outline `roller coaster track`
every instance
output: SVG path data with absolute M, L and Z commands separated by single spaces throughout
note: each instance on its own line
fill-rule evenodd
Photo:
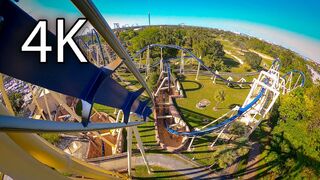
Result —
M 105 54 L 103 48 L 103 43 L 102 45 L 100 37 L 98 33 L 95 29 L 91 29 L 91 36 L 90 34 L 91 41 L 87 42 L 86 43 L 83 37 L 83 36 L 77 38 L 78 42 L 79 40 L 79 45 L 83 45 L 84 46 L 83 49 L 91 51 L 90 50 L 90 43 L 93 44 L 94 44 L 95 40 L 93 39 L 96 38 L 99 49 L 103 62 L 102 66 L 106 66 L 106 62 L 109 63 L 110 63 L 110 55 L 108 55 L 108 59 L 109 60 L 105 61 Z M 94 59 L 98 60 L 98 54 L 93 51 L 90 53 L 95 54 L 96 58 Z M 102 65 L 98 64 L 97 64 L 99 68 Z
M 236 114 L 217 124 L 200 130 L 196 130 L 188 132 L 184 132 L 178 131 L 172 128 L 166 123 L 165 124 L 167 131 L 172 134 L 177 135 L 191 137 L 201 136 L 217 131 L 233 122 L 247 113 L 251 109 L 258 104 L 259 101 L 262 100 L 260 104 L 265 105 L 268 100 L 268 97 L 266 93 L 267 88 L 263 86 L 262 87 L 259 92 L 251 101 L 239 108 Z M 276 85 L 278 89 L 280 88 L 288 90 L 285 93 L 289 92 L 297 87 L 303 87 L 305 82 L 305 77 L 304 73 L 298 70 L 292 70 L 284 75 L 282 78 L 283 82 L 280 82 L 281 78 L 276 80 L 277 84 Z M 264 86 L 269 86 L 268 83 L 269 79 L 268 74 L 278 74 L 281 65 L 279 60 L 275 60 L 272 64 L 270 70 L 266 73 L 266 77 L 263 81 Z M 292 88 L 291 86 L 293 77 L 292 77 L 294 73 L 299 75 Z M 169 63 L 166 63 L 168 69 L 167 72 L 171 72 Z M 251 91 L 256 88 L 256 86 L 252 86 Z M 168 73 L 168 78 L 170 79 L 170 73 Z M 160 46 L 163 47 L 172 47 L 170 46 Z M 260 76 L 265 73 L 261 72 Z M 286 84 L 280 84 L 284 82 Z M 170 80 L 168 80 L 169 82 L 170 85 Z M 265 97 L 263 101 L 263 97 Z M 229 82 L 231 81 L 226 81 Z
M 140 54 L 148 49 L 148 47 L 151 48 L 155 47 L 164 48 L 172 48 L 174 49 L 181 50 L 188 54 L 198 62 L 203 68 L 209 72 L 214 76 L 226 83 L 235 84 L 239 85 L 240 84 L 252 84 L 252 82 L 244 82 L 230 81 L 223 77 L 219 74 L 216 74 L 214 70 L 205 65 L 203 61 L 190 51 L 189 49 L 181 47 L 177 45 L 171 45 L 155 44 L 151 44 L 143 48 L 137 52 L 136 53 L 133 57 L 133 58 L 137 58 Z M 280 61 L 277 58 L 274 62 L 275 63 Z M 169 61 L 173 59 L 168 59 Z
M 260 73 L 258 72 L 246 72 L 242 73 L 224 72 L 220 72 L 219 75 L 224 76 L 252 76 L 257 75 Z M 198 70 L 186 69 L 185 68 L 184 73 L 191 74 L 196 74 Z M 151 69 L 152 68 L 159 66 L 160 62 L 160 60 L 159 60 L 150 65 Z M 213 76 L 211 72 L 206 71 L 202 71 L 201 74 L 202 75 L 209 76 Z M 178 61 L 180 60 L 178 59 L 182 57 L 178 57 L 174 58 L 170 58 L 163 60 L 166 61 Z M 146 67 L 142 67 L 138 69 L 141 71 L 147 70 L 146 69 Z M 189 58 L 192 56 L 184 56 L 184 58 Z M 173 71 L 177 72 L 180 70 L 174 70 Z
M 65 154 L 35 134 L 39 132 L 70 132 L 93 131 L 101 129 L 121 128 L 139 125 L 143 122 L 128 122 L 130 111 L 144 118 L 151 114 L 151 110 L 147 105 L 147 101 L 142 102 L 137 99 L 145 89 L 152 99 L 152 94 L 128 53 L 119 41 L 105 20 L 90 0 L 71 0 L 75 5 L 97 30 L 93 33 L 98 37 L 97 32 L 101 35 L 121 59 L 121 63 L 115 65 L 120 66 L 122 61 L 141 84 L 143 88 L 135 92 L 130 92 L 111 78 L 114 71 L 103 67 L 99 68 L 90 63 L 86 64 L 79 63 L 75 55 L 70 47 L 65 47 L 65 57 L 67 61 L 63 64 L 54 63 L 57 55 L 55 51 L 48 53 L 46 65 L 35 61 L 40 55 L 36 52 L 24 53 L 20 51 L 21 44 L 38 22 L 36 21 L 11 1 L 7 0 L 0 0 L 1 21 L 0 30 L 0 72 L 13 77 L 42 87 L 47 89 L 78 98 L 83 100 L 83 118 L 82 123 L 76 123 L 45 121 L 14 117 L 6 111 L 2 104 L 0 104 L 0 147 L 0 171 L 5 173 L 16 179 L 68 179 L 57 172 L 66 173 L 76 176 L 82 176 L 87 178 L 98 179 L 126 178 L 126 176 L 111 171 L 107 171 L 76 159 Z M 89 117 L 93 102 L 123 110 L 125 123 L 91 123 Z M 225 82 L 235 84 L 248 84 L 251 82 L 243 83 L 229 81 L 216 74 L 199 59 L 187 49 L 172 45 L 155 45 L 153 46 L 176 48 L 189 53 L 208 71 Z M 242 114 L 259 101 L 265 92 L 263 87 L 259 94 L 247 105 L 239 109 L 238 114 Z M 56 47 L 56 37 L 51 32 L 47 32 L 47 39 L 52 47 Z M 217 125 L 192 135 L 195 136 L 220 128 L 221 127 Z M 228 124 L 238 117 L 220 123 L 220 125 Z M 4 97 L 6 93 L 1 86 L 1 91 Z M 10 102 L 6 100 L 5 104 L 9 106 Z M 101 53 L 103 51 L 99 41 Z
M 190 137 L 201 136 L 217 131 L 241 117 L 247 113 L 256 105 L 257 105 L 262 98 L 265 97 L 265 101 L 264 99 L 260 104 L 262 104 L 262 107 L 267 104 L 268 101 L 271 101 L 271 99 L 267 99 L 269 94 L 266 94 L 266 88 L 262 87 L 260 91 L 252 101 L 242 107 L 240 107 L 236 114 L 233 116 L 217 124 L 207 128 L 199 130 L 195 130 L 190 132 L 180 132 L 173 129 L 168 126 L 167 127 L 168 132 L 173 133 L 171 134 L 186 136 Z M 281 78 L 286 79 L 287 79 L 289 75 L 295 73 L 299 74 L 299 78 L 301 78 L 300 82 L 299 79 L 295 81 L 295 88 L 286 87 L 282 86 L 281 88 L 285 89 L 289 89 L 286 93 L 290 92 L 290 90 L 294 90 L 296 87 L 300 87 L 304 86 L 305 80 L 305 76 L 302 72 L 297 70 L 294 70 L 289 72 Z M 265 80 L 264 78 L 264 82 L 268 87 L 268 78 L 266 78 Z M 256 87 L 251 87 L 254 88 Z
M 175 130 L 171 128 L 166 124 L 166 129 L 172 134 L 191 137 L 200 136 L 202 136 L 213 132 L 219 130 L 242 116 L 255 105 L 256 105 L 259 100 L 264 96 L 265 96 L 266 89 L 262 87 L 258 95 L 249 103 L 244 106 L 239 108 L 239 109 L 235 115 L 215 125 L 201 130 L 197 130 L 189 132 L 182 132 Z M 205 65 L 203 61 L 199 58 L 194 55 L 191 51 L 185 48 L 175 45 L 174 45 L 151 44 L 143 48 L 137 52 L 134 56 L 134 58 L 138 57 L 141 53 L 149 49 L 154 47 L 167 48 L 171 48 L 181 50 L 188 54 L 199 62 L 199 64 L 214 76 L 215 76 L 221 80 L 226 83 L 237 84 L 251 84 L 254 82 L 238 82 L 230 81 L 224 78 L 220 75 L 215 73 L 215 71 Z M 300 74 L 299 79 L 301 76 L 301 84 L 299 84 L 299 86 L 303 86 L 304 84 L 305 78 L 304 74 L 300 71 L 296 70 L 294 70 L 287 73 L 287 74 L 283 76 L 283 79 L 285 79 L 294 73 L 298 73 Z M 272 64 L 271 69 L 278 71 L 281 67 L 281 63 L 279 59 L 275 59 Z M 169 69 L 166 71 L 170 73 L 170 65 L 167 63 Z M 170 58 L 169 59 L 165 61 L 166 63 L 174 59 Z M 158 65 L 160 63 L 156 62 L 152 66 Z M 290 87 L 286 88 L 290 91 Z M 263 81 L 268 80 L 267 78 Z M 284 86 L 288 84 L 283 85 Z M 294 85 L 297 86 L 297 84 Z
M 218 130 L 223 127 L 231 123 L 235 120 L 240 117 L 247 111 L 255 105 L 261 98 L 264 94 L 266 89 L 262 88 L 258 95 L 247 105 L 245 107 L 241 107 L 237 112 L 237 114 L 225 120 L 218 124 L 202 130 L 197 131 L 185 132 L 180 132 L 173 129 L 168 126 L 167 127 L 168 132 L 169 132 L 172 134 L 178 135 L 191 137 L 198 136 L 202 136 L 213 132 Z

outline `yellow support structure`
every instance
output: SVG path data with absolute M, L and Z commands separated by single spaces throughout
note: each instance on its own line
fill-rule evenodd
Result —
M 0 90 L 2 94 L 2 96 L 4 100 L 5 105 L 8 110 L 10 114 L 14 115 L 15 114 L 9 99 L 4 87 L 3 76 L 4 75 L 0 74 Z
M 44 100 L 45 104 L 49 117 L 50 120 L 54 120 L 52 117 L 50 108 L 49 108 L 47 96 L 46 91 L 46 89 L 43 90 L 44 96 Z
M 35 93 L 34 93 L 32 88 L 30 84 L 29 83 L 29 88 L 31 93 L 33 97 L 32 99 L 32 103 L 35 103 L 36 108 L 38 108 L 39 112 L 43 119 L 46 119 L 45 115 L 43 114 L 43 110 L 39 104 L 37 100 L 38 96 L 39 97 L 41 93 L 41 91 L 39 91 Z
M 60 174 L 56 171 L 38 161 L 31 156 L 26 152 L 18 145 L 13 141 L 10 138 L 6 133 L 0 133 L 0 143 L 1 141 L 0 152 L 1 161 L 0 165 L 1 171 L 8 175 L 14 179 L 20 180 L 27 179 L 32 179 L 61 180 L 68 179 L 68 178 Z
M 15 132 L 6 133 L 0 132 L 0 161 L 1 159 L 0 167 L 0 171 L 17 180 L 31 179 L 40 180 L 44 179 L 49 180 L 60 180 L 68 179 L 67 177 L 58 173 L 65 173 L 95 179 L 127 179 L 127 176 L 121 174 L 113 171 L 109 171 L 85 162 L 65 153 L 36 134 L 28 133 L 13 133 Z M 7 111 L 4 106 L 0 103 L 0 115 L 14 115 Z M 0 88 L 2 95 L 6 95 L 6 91 Z M 7 104 L 11 106 L 10 102 Z
M 0 172 L 0 180 L 3 180 L 4 176 L 4 174 Z

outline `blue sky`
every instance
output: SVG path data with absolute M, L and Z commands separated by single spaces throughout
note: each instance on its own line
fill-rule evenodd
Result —
M 168 0 L 112 0 L 93 0 L 100 11 L 106 18 L 111 26 L 114 22 L 118 22 L 122 25 L 127 24 L 131 25 L 134 24 L 145 25 L 148 23 L 147 18 L 148 11 L 151 13 L 151 24 L 178 24 L 183 23 L 189 25 L 194 25 L 219 28 L 249 34 L 285 46 L 298 52 L 306 56 L 320 61 L 320 53 L 312 53 L 315 51 L 320 51 L 320 0 L 218 0 L 206 0 L 196 1 L 186 0 L 182 1 Z M 71 15 L 77 17 L 82 16 L 69 0 L 56 0 L 52 1 L 38 0 L 21 0 L 19 4 L 32 12 L 36 11 L 41 17 L 48 16 L 66 16 Z M 304 45 L 298 45 L 299 41 L 306 43 L 303 41 L 309 42 L 308 49 L 300 50 Z M 293 38 L 297 39 L 295 43 L 288 44 L 288 41 Z M 273 37 L 273 33 L 277 33 L 281 40 Z M 263 35 L 260 28 L 266 30 Z M 288 36 L 283 39 L 282 36 Z
M 187 23 L 187 17 L 211 18 L 217 18 L 234 20 L 247 21 L 277 27 L 308 36 L 320 40 L 320 1 L 318 0 L 230 0 L 226 1 L 216 0 L 203 0 L 199 1 L 189 0 L 180 1 L 168 0 L 113 0 L 94 0 L 96 5 L 102 13 L 112 16 L 146 16 L 149 11 L 153 17 L 185 17 L 186 19 L 184 23 Z M 68 0 L 57 0 L 53 1 L 37 0 L 28 0 L 32 3 L 34 3 L 44 7 L 70 13 L 76 13 L 77 11 Z

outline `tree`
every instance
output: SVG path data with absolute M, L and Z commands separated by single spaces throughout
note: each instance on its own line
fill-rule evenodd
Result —
M 39 135 L 50 143 L 56 145 L 60 140 L 60 135 L 57 133 L 40 133 Z
M 15 114 L 19 114 L 22 109 L 22 106 L 24 102 L 23 98 L 21 94 L 16 92 L 13 92 L 9 94 L 9 99 L 12 104 L 12 107 L 15 113 Z
M 153 71 L 150 75 L 150 76 L 147 81 L 148 86 L 152 91 L 156 86 L 156 84 L 158 80 L 159 76 L 159 75 L 158 71 Z
M 294 177 L 298 179 L 310 179 L 320 174 L 320 159 L 319 152 L 320 146 L 319 141 L 320 133 L 319 129 L 320 125 L 320 115 L 319 111 L 320 95 L 320 90 L 319 85 L 304 89 L 300 88 L 280 98 L 279 108 L 273 108 L 277 111 L 276 115 L 272 113 L 271 119 L 275 122 L 274 127 L 271 132 L 270 141 L 267 155 L 265 159 L 265 163 L 272 163 L 277 164 L 270 170 L 276 178 L 285 176 L 291 179 Z
M 219 59 L 214 59 L 216 58 L 212 55 L 208 55 L 206 56 L 202 59 L 207 66 L 214 70 L 220 71 L 224 71 L 224 72 L 229 70 L 228 66 L 225 65 L 222 59 L 218 58 Z
M 223 58 L 225 54 L 223 46 L 220 41 L 212 40 L 214 41 L 210 40 L 209 42 L 209 46 L 207 50 L 207 54 L 210 54 L 214 56 L 214 59 L 221 59 Z
M 238 157 L 244 156 L 248 154 L 249 150 L 247 143 L 245 140 L 239 138 L 234 141 L 237 142 L 231 145 L 226 144 L 220 145 L 215 147 L 215 151 L 212 154 L 212 158 L 216 165 L 220 168 L 224 169 L 231 165 L 236 161 Z
M 246 62 L 254 69 L 259 69 L 260 67 L 260 66 L 262 59 L 258 54 L 251 52 L 245 52 L 245 54 L 244 54 Z
M 225 93 L 223 90 L 218 90 L 220 91 L 216 91 L 214 98 L 216 102 L 216 106 L 213 108 L 216 112 L 218 106 L 221 102 L 225 101 L 226 94 Z
M 147 27 L 149 28 L 145 28 L 138 32 L 137 36 L 133 34 L 134 37 L 131 38 L 130 43 L 129 49 L 131 52 L 135 52 L 146 46 L 150 44 L 159 43 L 160 37 L 159 28 L 155 27 Z
M 246 135 L 245 134 L 247 131 L 247 129 L 245 125 L 246 124 L 241 123 L 243 122 L 234 121 L 236 122 L 232 123 L 229 129 L 229 131 L 233 134 L 240 136 Z
M 310 117 L 310 110 L 306 108 L 306 100 L 304 96 L 304 90 L 299 88 L 293 92 L 281 98 L 281 105 L 279 109 L 281 120 L 285 122 L 290 121 L 299 121 L 307 118 Z
M 129 46 L 130 40 L 130 39 L 134 38 L 137 34 L 133 29 L 130 29 L 126 31 L 121 31 L 119 35 L 120 40 L 127 46 Z M 103 39 L 102 37 L 101 39 Z
M 241 39 L 237 40 L 235 40 L 233 44 L 237 47 L 240 48 L 241 51 L 247 50 L 246 44 L 245 43 L 242 37 Z
M 211 40 L 205 40 L 200 42 L 202 42 L 198 48 L 200 48 L 202 53 L 203 61 L 204 61 L 206 65 L 215 70 L 222 71 L 227 71 L 228 69 L 228 67 L 224 64 L 223 59 L 223 58 L 225 54 L 223 47 L 223 45 L 219 42 L 221 41 Z

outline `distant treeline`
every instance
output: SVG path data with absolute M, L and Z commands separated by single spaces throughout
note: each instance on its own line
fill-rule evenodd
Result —
M 309 73 L 306 66 L 306 61 L 296 53 L 286 48 L 263 41 L 257 38 L 222 30 L 208 28 L 184 26 L 153 26 L 149 27 L 145 27 L 133 29 L 132 27 L 125 30 L 118 31 L 117 34 L 123 43 L 129 50 L 133 54 L 144 47 L 150 44 L 169 44 L 178 45 L 189 49 L 199 57 L 201 56 L 206 65 L 218 70 L 227 70 L 228 68 L 222 62 L 224 55 L 225 55 L 222 43 L 219 41 L 222 39 L 231 42 L 233 46 L 245 51 L 251 49 L 281 60 L 282 64 L 281 72 L 286 72 L 293 69 L 297 69 L 305 72 L 308 78 L 308 83 L 310 82 Z M 163 54 L 164 58 L 175 57 L 180 55 L 177 49 L 164 49 Z M 160 51 L 151 51 L 151 57 L 154 58 L 160 57 Z

